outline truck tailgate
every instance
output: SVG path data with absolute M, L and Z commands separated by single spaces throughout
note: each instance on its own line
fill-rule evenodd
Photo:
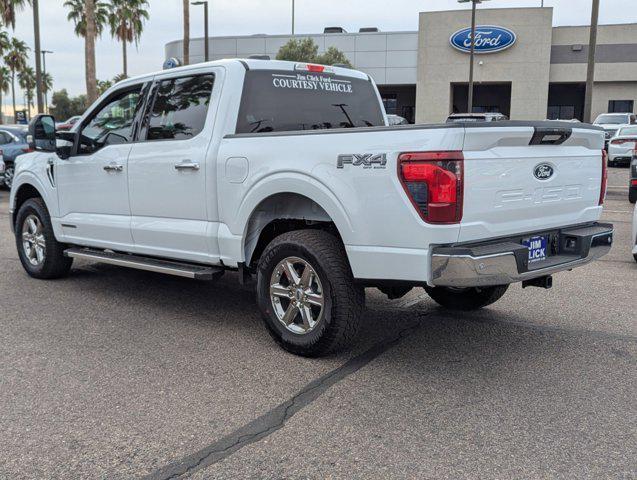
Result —
M 464 171 L 465 183 L 463 216 L 459 238 L 462 242 L 555 228 L 598 220 L 601 213 L 600 198 L 604 141 L 603 132 L 590 127 L 558 126 L 554 123 L 539 123 L 516 126 L 467 126 L 464 145 Z

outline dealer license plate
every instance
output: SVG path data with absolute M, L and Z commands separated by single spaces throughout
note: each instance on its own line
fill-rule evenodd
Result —
M 522 241 L 522 243 L 528 247 L 529 253 L 529 263 L 541 262 L 547 259 L 548 253 L 548 236 L 534 236 L 529 238 Z

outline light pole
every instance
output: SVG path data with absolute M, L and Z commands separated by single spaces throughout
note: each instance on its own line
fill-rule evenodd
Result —
M 472 2 L 471 30 L 470 60 L 469 79 L 468 96 L 468 113 L 472 113 L 473 109 L 474 85 L 474 68 L 475 46 L 476 17 L 476 5 L 489 0 L 456 0 L 460 3 L 465 3 Z
M 292 0 L 292 36 L 296 35 L 295 34 L 295 0 Z
M 585 94 L 584 117 L 583 119 L 585 123 L 590 123 L 592 119 L 592 98 L 594 85 L 596 49 L 599 11 L 600 4 L 599 0 L 593 0 L 592 5 L 592 11 L 590 33 L 588 57 L 588 62 L 586 88 Z
M 204 29 L 205 31 L 204 58 L 206 62 L 209 61 L 209 19 L 208 0 L 200 1 L 191 2 L 192 6 L 200 5 L 204 5 Z
M 44 109 L 43 113 L 48 113 L 48 92 L 45 87 L 44 83 L 46 79 L 46 54 L 52 54 L 55 52 L 46 50 L 41 50 L 42 58 L 42 63 L 43 67 L 42 72 L 42 90 L 44 94 Z

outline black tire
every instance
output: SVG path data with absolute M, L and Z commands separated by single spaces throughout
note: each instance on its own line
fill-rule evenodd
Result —
M 485 307 L 494 303 L 502 297 L 508 289 L 508 285 L 502 285 L 500 286 L 461 288 L 456 289 L 447 287 L 432 287 L 426 286 L 425 289 L 429 296 L 436 302 L 443 307 L 452 310 L 468 311 L 475 310 Z
M 637 261 L 637 254 L 633 254 L 633 256 L 636 263 Z
M 629 202 L 633 204 L 637 202 L 637 188 L 632 188 L 632 186 L 629 190 Z
M 32 277 L 40 279 L 54 279 L 63 277 L 67 275 L 73 263 L 73 259 L 64 256 L 65 245 L 58 242 L 55 238 L 49 214 L 44 202 L 41 198 L 33 198 L 26 201 L 20 208 L 16 217 L 15 230 L 16 244 L 20 260 L 26 272 Z M 32 263 L 24 246 L 23 237 L 23 233 L 25 230 L 25 222 L 30 216 L 35 216 L 39 220 L 41 227 L 41 235 L 43 236 L 45 244 L 43 248 L 44 253 L 43 260 L 37 264 Z
M 340 350 L 349 345 L 355 340 L 360 326 L 360 320 L 364 305 L 364 288 L 355 284 L 343 245 L 337 238 L 327 232 L 316 230 L 302 230 L 285 233 L 274 239 L 265 249 L 259 261 L 257 276 L 257 300 L 265 324 L 272 337 L 286 350 L 297 355 L 309 357 L 316 357 Z M 320 283 L 323 301 L 323 310 L 317 315 L 318 319 L 311 330 L 301 333 L 292 332 L 279 318 L 269 291 L 275 268 L 284 260 L 293 257 L 308 263 Z M 284 302 L 294 302 L 282 296 L 279 307 L 284 309 Z

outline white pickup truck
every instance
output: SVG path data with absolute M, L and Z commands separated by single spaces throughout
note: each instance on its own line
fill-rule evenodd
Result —
M 69 132 L 56 132 L 53 117 L 40 115 L 30 123 L 30 141 L 36 152 L 20 157 L 10 198 L 11 219 L 22 264 L 31 277 L 49 279 L 67 275 L 75 258 L 213 281 L 227 270 L 238 270 L 240 282 L 256 275 L 258 304 L 269 332 L 287 351 L 315 357 L 345 346 L 355 338 L 364 306 L 364 287 L 376 287 L 393 299 L 421 286 L 445 308 L 476 309 L 498 301 L 511 283 L 550 288 L 552 274 L 580 266 L 609 252 L 613 238 L 613 225 L 599 224 L 606 183 L 603 130 L 586 125 L 554 122 L 503 122 L 389 127 L 378 90 L 366 73 L 336 67 L 262 60 L 225 60 L 164 71 L 126 80 L 107 91 Z

